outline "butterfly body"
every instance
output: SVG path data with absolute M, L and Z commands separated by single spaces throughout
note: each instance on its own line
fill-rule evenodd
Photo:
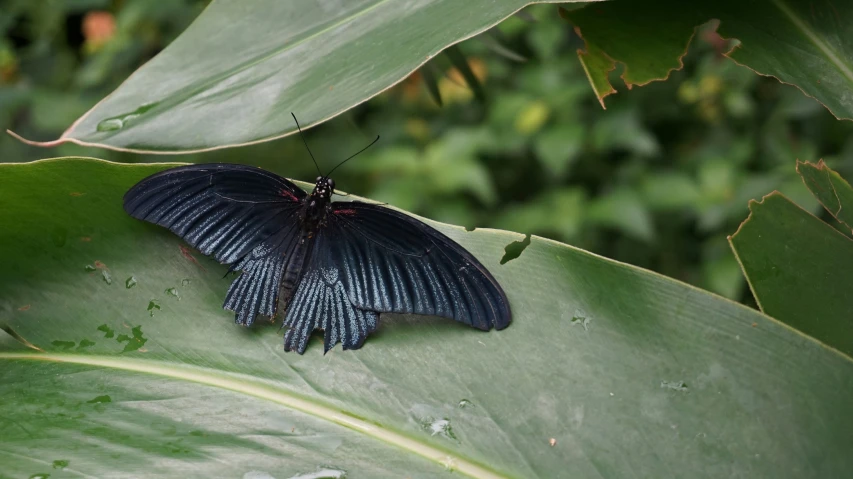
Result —
M 331 196 L 334 190 L 334 181 L 324 177 L 317 177 L 314 189 L 310 195 L 302 200 L 303 205 L 300 211 L 299 216 L 303 229 L 310 237 L 319 228 L 325 225 L 327 216 L 332 213 L 331 202 Z
M 448 317 L 482 330 L 507 327 L 511 318 L 508 302 L 498 283 L 478 260 L 445 235 L 413 217 L 384 206 L 356 201 L 333 202 L 334 180 L 319 176 L 310 195 L 287 180 L 262 169 L 242 165 L 204 164 L 173 168 L 145 178 L 125 194 L 124 207 L 131 216 L 169 228 L 197 249 L 241 273 L 227 291 L 224 307 L 235 312 L 236 323 L 250 326 L 258 314 L 272 317 L 284 310 L 285 349 L 303 353 L 314 329 L 323 330 L 325 352 L 340 341 L 345 349 L 357 349 L 378 326 L 379 313 L 409 313 Z

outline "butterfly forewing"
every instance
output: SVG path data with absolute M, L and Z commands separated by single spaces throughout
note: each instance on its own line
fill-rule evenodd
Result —
M 222 263 L 234 263 L 272 235 L 285 228 L 298 228 L 298 222 L 294 215 L 306 194 L 292 183 L 278 176 L 255 167 L 226 164 L 192 165 L 169 169 L 146 178 L 128 191 L 124 198 L 124 209 L 133 217 L 167 227 L 204 254 L 213 256 Z

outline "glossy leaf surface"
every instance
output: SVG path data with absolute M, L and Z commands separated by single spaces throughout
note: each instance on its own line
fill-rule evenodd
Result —
M 520 234 L 430 223 L 461 243 L 488 267 L 507 292 L 515 317 L 506 330 L 484 333 L 448 320 L 410 316 L 382 316 L 379 329 L 360 350 L 323 353 L 319 337 L 304 356 L 284 352 L 278 325 L 237 326 L 221 305 L 228 284 L 223 267 L 185 248 L 170 232 L 128 217 L 121 209 L 121 197 L 134 182 L 169 165 L 120 165 L 80 158 L 0 166 L 0 326 L 0 393 L 4 406 L 0 453 L 5 474 L 14 477 L 50 473 L 52 478 L 116 473 L 208 477 L 213 470 L 239 477 L 306 477 L 320 468 L 347 471 L 348 477 L 443 477 L 446 465 L 461 475 L 476 477 L 770 476 L 844 477 L 851 473 L 853 366 L 850 359 L 760 313 L 661 276 L 534 236 L 519 257 L 500 265 L 505 246 L 522 239 Z
M 249 4 L 241 0 L 219 0 L 212 2 L 188 29 L 162 52 L 138 70 L 116 90 L 74 123 L 54 144 L 66 141 L 134 151 L 185 152 L 240 145 L 272 139 L 296 132 L 290 113 L 295 112 L 304 128 L 338 115 L 398 82 L 447 47 L 482 32 L 528 4 L 557 1 L 505 0 L 431 0 L 414 2 L 407 0 L 305 0 L 301 1 L 257 0 Z

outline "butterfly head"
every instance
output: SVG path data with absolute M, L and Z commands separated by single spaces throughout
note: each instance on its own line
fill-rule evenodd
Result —
M 335 183 L 333 179 L 327 177 L 321 176 L 317 176 L 314 189 L 311 196 L 319 196 L 325 199 L 330 199 L 332 194 L 334 191 Z

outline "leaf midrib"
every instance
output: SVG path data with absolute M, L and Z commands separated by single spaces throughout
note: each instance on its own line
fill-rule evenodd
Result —
M 347 413 L 311 401 L 286 390 L 246 378 L 211 369 L 170 363 L 167 365 L 161 361 L 97 355 L 85 355 L 0 352 L 0 360 L 30 360 L 78 364 L 151 374 L 164 377 L 192 382 L 228 390 L 266 400 L 349 429 L 400 448 L 461 473 L 476 479 L 504 479 L 508 478 L 458 455 L 429 445 L 397 432 L 359 418 Z
M 831 63 L 835 65 L 838 69 L 849 82 L 853 84 L 853 71 L 849 65 L 845 64 L 842 58 L 825 42 L 782 0 L 773 0 L 774 5 L 781 11 L 801 34 L 810 42 L 816 46 L 827 58 Z

